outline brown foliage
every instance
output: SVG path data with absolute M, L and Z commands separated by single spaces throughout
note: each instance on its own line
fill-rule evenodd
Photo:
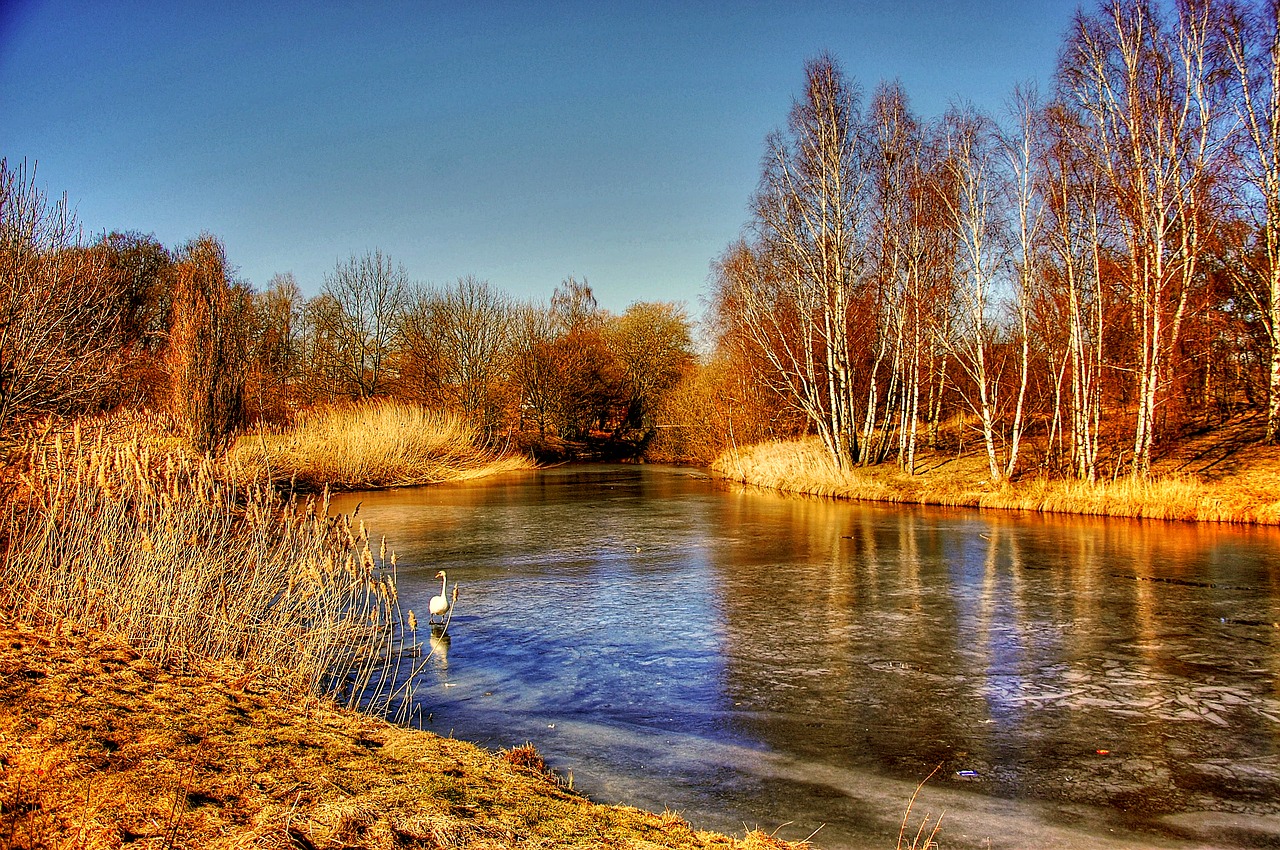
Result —
M 232 283 L 227 273 L 224 249 L 214 237 L 205 234 L 185 246 L 172 270 L 174 298 L 168 354 L 171 383 L 171 404 L 193 448 L 200 453 L 222 454 L 230 446 L 235 430 L 244 422 L 244 386 L 247 361 L 250 306 L 247 290 Z
M 0 158 L 0 434 L 11 431 L 14 424 L 40 415 L 72 413 L 107 402 L 115 391 L 120 373 L 118 336 L 122 318 L 118 293 L 104 267 L 103 254 L 78 246 L 78 229 L 64 199 L 51 204 L 35 183 L 35 169 L 28 170 L 24 162 L 15 169 Z

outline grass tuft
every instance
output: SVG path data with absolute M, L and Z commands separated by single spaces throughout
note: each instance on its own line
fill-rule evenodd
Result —
M 372 401 L 317 409 L 300 414 L 294 426 L 280 433 L 245 434 L 238 440 L 227 461 L 231 476 L 241 482 L 270 480 L 314 492 L 326 487 L 338 490 L 411 486 L 461 480 L 533 466 L 524 456 L 486 446 L 476 430 L 456 415 L 435 412 L 394 401 Z

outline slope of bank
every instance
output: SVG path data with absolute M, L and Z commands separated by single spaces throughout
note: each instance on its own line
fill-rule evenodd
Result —
M 21 850 L 58 847 L 117 848 L 127 845 L 175 848 L 522 848 L 526 847 L 713 848 L 752 850 L 789 846 L 758 832 L 739 840 L 693 829 L 678 816 L 595 804 L 561 786 L 544 772 L 531 747 L 495 754 L 463 742 L 403 728 L 316 701 L 283 698 L 247 670 L 195 661 L 184 670 L 165 670 L 103 634 L 64 627 L 46 633 L 0 621 L 0 845 Z
M 836 469 L 818 438 L 755 445 L 732 450 L 719 457 L 711 467 L 727 478 L 754 486 L 789 492 L 855 500 L 1155 519 L 1267 524 L 1280 524 L 1280 447 L 1261 445 L 1242 436 L 1248 429 L 1236 428 L 1185 441 L 1154 464 L 1150 478 L 1138 480 L 1125 475 L 1093 483 L 1071 479 L 1051 479 L 1030 474 L 1013 483 L 994 484 L 990 479 L 986 456 L 979 451 L 962 454 L 924 453 L 919 456 L 916 475 L 908 474 L 892 463 L 843 471 Z

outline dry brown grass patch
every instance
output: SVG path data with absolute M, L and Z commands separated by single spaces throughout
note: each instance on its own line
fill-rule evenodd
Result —
M 228 669 L 204 662 L 182 673 L 163 669 L 97 631 L 66 628 L 57 636 L 0 622 L 0 846 L 28 850 L 58 847 L 117 848 L 121 846 L 285 850 L 342 846 L 353 850 L 405 848 L 700 848 L 774 848 L 790 846 L 757 833 L 740 840 L 695 830 L 678 817 L 592 803 L 543 776 L 469 744 L 395 726 L 314 700 L 300 702 L 255 684 L 237 685 Z
M 240 437 L 227 460 L 231 478 L 241 482 L 270 480 L 279 484 L 291 484 L 305 490 L 375 488 L 419 485 L 469 479 L 505 471 L 531 468 L 532 462 L 518 454 L 487 446 L 476 431 L 459 417 L 393 401 L 376 401 L 315 409 L 301 414 L 291 428 L 279 433 L 246 434 Z

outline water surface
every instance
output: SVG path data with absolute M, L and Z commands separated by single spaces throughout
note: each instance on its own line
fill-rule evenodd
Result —
M 892 847 L 915 784 L 938 768 L 916 803 L 915 815 L 945 813 L 940 837 L 946 847 L 1280 847 L 1280 536 L 1273 530 L 858 505 L 736 489 L 688 469 L 592 466 L 519 473 L 481 482 L 342 496 L 332 508 L 359 514 L 399 555 L 401 597 L 423 620 L 441 568 L 461 587 L 447 645 L 437 647 L 417 692 L 418 724 L 494 748 L 530 743 L 593 800 L 678 811 L 697 826 L 739 833 L 758 827 L 829 848 Z

